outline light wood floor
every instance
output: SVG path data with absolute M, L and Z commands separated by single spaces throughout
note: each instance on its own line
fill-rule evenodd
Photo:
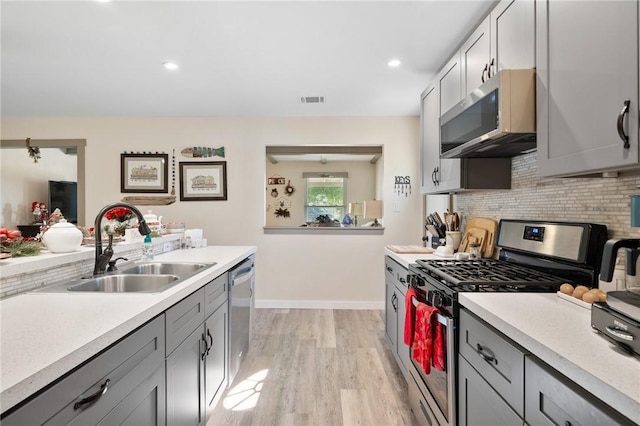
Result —
M 226 391 L 207 425 L 324 425 L 333 426 L 346 425 L 413 425 L 415 421 L 408 405 L 407 386 L 385 340 L 383 310 L 306 310 L 256 309 L 256 318 L 252 343 L 246 358 L 230 389 Z

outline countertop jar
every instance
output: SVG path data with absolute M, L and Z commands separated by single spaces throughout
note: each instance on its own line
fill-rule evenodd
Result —
M 472 259 L 480 259 L 481 257 L 480 245 L 477 243 L 471 243 L 469 246 L 469 258 Z
M 42 239 L 48 250 L 53 253 L 64 253 L 76 251 L 80 248 L 83 238 L 82 232 L 74 225 L 63 219 L 61 221 L 51 226 L 43 235 Z

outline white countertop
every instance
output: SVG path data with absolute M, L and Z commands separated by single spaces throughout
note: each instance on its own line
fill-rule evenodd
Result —
M 545 362 L 598 398 L 635 422 L 640 424 L 640 359 L 625 354 L 591 328 L 591 311 L 560 298 L 556 294 L 524 293 L 459 293 L 459 300 L 461 304 L 531 353 Z M 420 254 L 397 254 L 385 248 L 385 253 L 405 267 L 419 259 L 438 258 L 434 255 Z
M 217 262 L 214 266 L 161 293 L 153 294 L 124 294 L 60 293 L 56 294 L 38 293 L 28 293 L 5 299 L 0 302 L 0 411 L 5 411 L 120 339 L 238 263 L 257 250 L 252 246 L 210 246 L 203 248 L 173 251 L 156 257 L 158 261 Z
M 622 352 L 591 328 L 591 311 L 560 298 L 556 294 L 524 293 L 459 293 L 460 303 L 508 337 L 592 394 L 640 425 L 640 360 Z

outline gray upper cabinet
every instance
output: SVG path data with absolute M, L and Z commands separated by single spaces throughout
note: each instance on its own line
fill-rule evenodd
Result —
M 488 16 L 464 43 L 460 49 L 461 55 L 462 80 L 463 84 L 464 96 L 466 96 L 488 79 L 490 62 L 491 62 L 491 39 L 490 32 L 491 24 L 490 20 L 491 16 Z M 441 111 L 445 113 L 448 109 Z
M 535 67 L 535 3 L 531 0 L 501 0 L 486 18 L 467 39 L 460 48 L 463 91 L 464 96 L 468 95 L 485 81 L 503 69 L 527 69 Z
M 439 126 L 439 103 L 440 93 L 439 84 L 434 84 L 425 90 L 421 97 L 421 160 L 422 170 L 421 193 L 433 193 L 437 192 L 437 182 L 436 177 L 440 167 Z
M 440 117 L 481 84 L 500 69 L 507 68 L 533 68 L 535 63 L 534 56 L 534 3 L 529 0 L 503 0 L 468 38 L 459 50 L 455 52 L 430 85 L 421 95 L 421 163 L 422 167 L 421 194 L 441 194 L 471 190 L 494 189 L 509 189 L 511 184 L 511 160 L 507 158 L 440 159 Z
M 443 193 L 460 189 L 461 185 L 461 172 L 460 159 L 440 159 L 440 120 L 441 112 L 453 107 L 461 98 L 461 79 L 459 54 L 455 54 L 439 73 L 431 86 L 423 92 L 421 99 L 422 147 L 422 183 L 421 192 L 426 194 Z
M 535 3 L 531 0 L 502 0 L 491 13 L 491 56 L 490 65 L 493 65 L 490 70 L 491 77 L 498 71 L 505 69 L 528 69 L 535 68 Z
M 536 2 L 537 109 L 538 122 L 537 137 L 539 175 L 544 176 L 568 176 L 607 171 L 615 171 L 638 166 L 638 104 L 639 92 L 638 45 L 640 15 L 638 1 L 631 0 L 599 2 L 593 1 L 566 2 L 541 0 Z M 626 101 L 629 101 L 628 112 L 622 113 Z M 628 145 L 623 141 L 628 136 Z

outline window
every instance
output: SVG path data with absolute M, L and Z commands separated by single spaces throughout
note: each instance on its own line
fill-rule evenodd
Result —
M 305 209 L 306 222 L 314 222 L 320 216 L 326 215 L 332 220 L 336 220 L 341 221 L 346 213 L 346 181 L 347 173 L 334 173 L 330 176 L 324 176 L 314 173 L 303 173 L 306 184 Z

